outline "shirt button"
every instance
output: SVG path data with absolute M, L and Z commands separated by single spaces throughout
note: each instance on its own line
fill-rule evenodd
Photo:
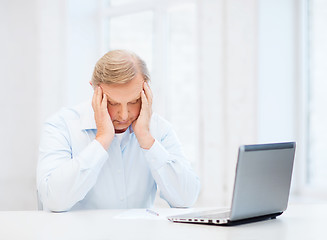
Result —
M 121 174 L 121 170 L 117 170 L 117 173 L 120 174 Z
M 124 201 L 124 197 L 121 197 L 120 200 L 123 201 Z

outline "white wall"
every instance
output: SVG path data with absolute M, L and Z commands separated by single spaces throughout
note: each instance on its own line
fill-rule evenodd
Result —
M 229 205 L 234 178 L 234 170 L 237 157 L 238 148 L 240 144 L 252 143 L 256 141 L 256 109 L 257 55 L 257 0 L 241 1 L 234 0 L 222 1 L 214 1 L 206 0 L 200 2 L 200 25 L 200 52 L 200 88 L 203 106 L 202 113 L 201 132 L 202 138 L 200 142 L 203 156 L 201 167 L 202 190 L 199 205 Z
M 276 0 L 272 1 L 266 0 L 260 0 L 258 6 L 258 75 L 258 99 L 257 103 L 258 113 L 258 138 L 259 142 L 290 141 L 295 140 L 295 133 L 297 125 L 295 124 L 296 104 L 295 100 L 296 94 L 296 68 L 297 62 L 296 58 L 297 42 L 296 13 L 297 8 L 294 0 Z
M 60 108 L 64 106 L 72 106 L 92 96 L 92 89 L 89 84 L 92 74 L 95 62 L 100 58 L 98 24 L 96 12 L 97 1 L 87 0 L 80 1 L 74 0 L 38 0 L 38 28 L 39 46 L 37 54 L 39 55 L 38 70 L 40 81 L 40 100 L 39 102 L 40 124 L 48 117 Z
M 1 155 L 0 164 L 0 210 L 19 210 L 36 209 L 37 205 L 36 194 L 35 176 L 38 152 L 39 135 L 43 121 L 64 106 L 73 105 L 90 97 L 92 91 L 89 82 L 95 61 L 100 57 L 97 42 L 98 37 L 97 33 L 95 7 L 98 2 L 86 0 L 82 1 L 50 0 L 36 0 L 32 1 L 16 0 L 11 1 L 1 1 L 0 12 L 0 29 L 1 33 L 0 44 L 0 67 L 1 84 L 0 93 L 1 115 L 0 124 L 3 135 L 0 141 L 0 151 Z
M 100 45 L 100 39 L 101 35 L 99 23 L 98 8 L 98 1 L 90 0 L 66 0 L 66 21 L 65 25 L 66 47 L 65 51 L 66 55 L 65 69 L 66 77 L 63 88 L 64 92 L 64 102 L 68 105 L 74 105 L 91 97 L 93 92 L 89 82 L 91 79 L 95 63 L 104 53 L 101 52 Z
M 202 182 L 202 190 L 199 205 L 216 205 L 228 203 L 232 187 L 238 144 L 267 141 L 290 140 L 294 133 L 294 87 L 295 55 L 293 46 L 294 40 L 294 0 L 279 1 L 259 0 L 204 0 L 199 2 L 199 80 L 200 101 L 202 101 L 199 144 L 202 157 L 200 167 Z M 0 125 L 3 136 L 0 141 L 0 210 L 36 209 L 35 174 L 39 136 L 41 124 L 47 117 L 65 105 L 71 105 L 91 96 L 91 89 L 87 83 L 90 79 L 95 61 L 99 58 L 101 53 L 99 37 L 101 33 L 97 24 L 96 5 L 98 1 L 86 0 L 36 0 L 32 1 L 16 0 L 1 1 L 0 14 L 1 33 L 0 44 L 0 65 L 1 87 L 0 94 L 1 113 Z
M 305 178 L 305 163 L 306 159 L 305 152 L 306 147 L 305 140 L 301 134 L 304 128 L 304 124 L 306 116 L 303 112 L 303 104 L 308 104 L 303 99 L 303 74 L 304 70 L 307 66 L 303 65 L 301 57 L 302 52 L 301 45 L 304 37 L 301 32 L 305 10 L 302 5 L 304 1 L 286 0 L 277 0 L 273 1 L 265 0 L 260 0 L 258 3 L 258 66 L 258 96 L 257 105 L 258 113 L 257 117 L 258 125 L 258 142 L 296 141 L 297 145 L 296 150 L 294 166 L 292 187 L 291 191 L 293 195 L 298 194 Z
M 0 210 L 32 209 L 36 207 L 35 166 L 37 159 L 37 146 L 38 138 L 36 133 L 38 118 L 38 101 L 37 97 L 39 93 L 38 89 L 37 62 L 37 50 L 38 46 L 37 31 L 37 9 L 35 0 L 28 1 L 16 0 L 8 0 L 0 2 L 0 29 L 1 33 L 0 42 L 0 79 L 1 84 L 0 91 L 0 103 L 1 107 L 0 130 L 1 134 L 0 145 Z

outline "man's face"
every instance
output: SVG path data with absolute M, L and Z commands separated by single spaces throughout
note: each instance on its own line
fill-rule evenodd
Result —
M 141 107 L 141 92 L 143 89 L 143 84 L 144 80 L 141 74 L 138 74 L 133 80 L 128 83 L 124 84 L 100 84 L 100 87 L 103 89 L 103 93 L 107 95 L 108 103 L 107 103 L 109 115 L 110 115 L 116 133 L 121 133 L 127 130 L 127 129 L 138 117 L 140 113 Z

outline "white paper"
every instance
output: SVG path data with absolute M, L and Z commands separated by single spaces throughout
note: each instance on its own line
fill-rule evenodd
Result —
M 145 209 L 132 209 L 124 211 L 121 213 L 115 216 L 114 218 L 119 219 L 142 219 L 161 220 L 167 220 L 167 217 L 170 216 L 180 214 L 188 213 L 194 211 L 194 209 L 183 209 L 164 208 L 160 209 L 152 209 L 150 210 L 159 214 L 157 215 L 150 212 Z

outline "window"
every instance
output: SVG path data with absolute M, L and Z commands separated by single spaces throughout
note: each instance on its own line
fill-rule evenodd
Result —
M 102 39 L 103 53 L 113 49 L 127 49 L 133 51 L 146 61 L 151 75 L 151 87 L 154 93 L 154 110 L 164 117 L 172 123 L 184 147 L 185 153 L 196 168 L 198 156 L 198 134 L 199 114 L 197 83 L 198 85 L 197 76 L 197 21 L 196 4 L 194 0 L 167 1 L 167 0 L 148 1 L 142 0 L 107 0 L 104 5 L 104 9 L 102 14 L 103 35 Z
M 143 58 L 148 65 L 150 71 L 151 71 L 152 61 L 153 35 L 153 11 L 146 11 L 130 14 L 109 18 L 107 22 L 106 37 L 107 49 L 128 49 L 133 51 L 137 53 Z
M 308 150 L 307 183 L 312 187 L 327 187 L 327 106 L 327 70 L 326 66 L 327 60 L 327 33 L 326 29 L 327 15 L 327 1 L 323 0 L 309 0 L 308 5 L 309 14 L 308 18 L 309 24 L 308 34 L 309 72 L 308 76 L 309 80 L 309 86 L 308 93 L 309 97 L 308 101 Z

